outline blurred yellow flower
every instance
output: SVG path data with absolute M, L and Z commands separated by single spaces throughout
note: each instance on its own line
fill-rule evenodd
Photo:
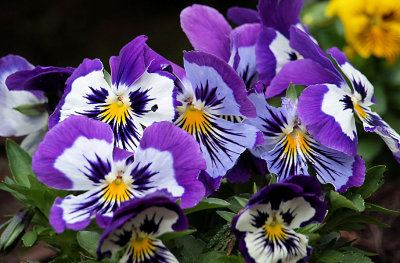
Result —
M 345 29 L 346 39 L 349 44 L 357 53 L 366 58 L 372 55 L 385 58 L 389 60 L 392 64 L 400 54 L 400 0 L 331 0 L 327 8 L 326 13 L 329 17 L 337 16 L 342 20 Z

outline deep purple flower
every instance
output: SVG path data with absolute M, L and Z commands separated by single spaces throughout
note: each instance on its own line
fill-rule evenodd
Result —
M 246 263 L 283 262 L 305 262 L 310 255 L 312 248 L 308 246 L 308 238 L 302 234 L 296 233 L 294 229 L 305 226 L 310 223 L 323 221 L 327 208 L 326 204 L 320 200 L 321 188 L 318 182 L 313 178 L 309 176 L 293 176 L 282 182 L 267 186 L 262 189 L 250 199 L 244 210 L 232 220 L 231 230 L 236 236 L 239 241 L 239 249 L 245 259 Z
M 157 237 L 167 232 L 182 231 L 188 228 L 188 220 L 179 206 L 166 196 L 159 193 L 154 193 L 139 199 L 129 201 L 124 203 L 115 213 L 109 225 L 101 237 L 97 251 L 99 260 L 108 257 L 121 250 L 126 249 L 125 253 L 122 257 L 119 262 L 152 263 L 179 263 L 175 257 L 163 244 Z

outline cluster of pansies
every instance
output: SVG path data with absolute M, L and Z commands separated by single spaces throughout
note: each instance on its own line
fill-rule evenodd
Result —
M 124 250 L 119 262 L 178 262 L 176 258 L 157 237 L 167 232 L 186 230 L 189 224 L 183 210 L 194 207 L 204 198 L 218 191 L 222 178 L 234 182 L 247 182 L 251 173 L 267 174 L 267 170 L 277 176 L 277 182 L 260 189 L 232 221 L 231 229 L 239 243 L 239 249 L 246 262 L 306 262 L 312 252 L 308 237 L 295 231 L 309 224 L 323 222 L 327 209 L 320 185 L 329 184 L 339 193 L 363 184 L 366 171 L 364 161 L 357 153 L 357 134 L 354 114 L 358 116 L 366 131 L 378 133 L 400 163 L 400 137 L 370 106 L 376 103 L 372 84 L 350 64 L 342 52 L 335 48 L 324 52 L 299 19 L 303 0 L 260 0 L 257 11 L 236 7 L 229 9 L 228 18 L 238 25 L 234 30 L 218 11 L 210 7 L 194 4 L 181 12 L 181 26 L 195 50 L 183 53 L 183 68 L 159 55 L 146 44 L 147 37 L 139 36 L 123 47 L 118 55 L 110 58 L 110 74 L 99 59 L 86 59 L 76 68 L 34 67 L 21 57 L 10 55 L 0 59 L 0 136 L 27 136 L 21 146 L 33 153 L 32 168 L 40 182 L 52 188 L 69 191 L 67 196 L 56 198 L 49 213 L 49 223 L 58 234 L 68 229 L 79 231 L 87 228 L 93 219 L 104 231 L 97 248 L 99 260 Z M 289 95 L 300 85 L 307 86 L 299 97 Z M 273 97 L 281 98 L 280 107 L 274 107 L 267 102 Z

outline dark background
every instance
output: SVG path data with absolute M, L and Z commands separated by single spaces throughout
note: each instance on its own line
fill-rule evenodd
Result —
M 0 0 L 0 57 L 10 54 L 21 55 L 34 65 L 70 67 L 77 67 L 86 58 L 100 58 L 107 69 L 109 56 L 118 55 L 120 49 L 126 44 L 137 36 L 143 34 L 149 36 L 148 45 L 157 52 L 177 64 L 182 65 L 182 51 L 192 49 L 190 44 L 180 27 L 179 14 L 183 8 L 194 3 L 194 1 L 167 0 L 163 1 L 79 1 L 75 0 L 63 1 L 44 1 Z M 381 254 L 373 260 L 377 262 L 400 262 L 400 237 L 400 217 L 395 215 L 384 216 L 374 215 L 394 227 L 388 229 L 372 226 L 363 231 L 342 233 L 349 240 L 355 239 L 358 247 Z M 400 210 L 400 193 L 398 189 L 399 180 L 392 176 L 398 173 L 398 164 L 390 166 L 391 183 L 384 186 L 370 201 L 392 209 Z M 43 260 L 52 253 L 39 245 L 31 249 L 21 248 L 6 257 L 0 255 L 0 262 L 19 262 L 24 259 L 37 260 Z M 215 8 L 225 15 L 228 8 L 234 5 L 256 9 L 257 0 L 236 1 L 220 0 L 218 1 L 196 1 L 196 3 L 205 4 Z M 0 215 L 12 214 L 19 210 L 20 204 L 7 193 L 0 191 Z M 10 175 L 4 149 L 4 139 L 0 139 L 0 179 Z M 387 158 L 385 158 L 378 163 L 388 162 Z M 6 218 L 0 218 L 0 222 L 4 222 Z M 386 156 L 391 156 L 386 149 Z

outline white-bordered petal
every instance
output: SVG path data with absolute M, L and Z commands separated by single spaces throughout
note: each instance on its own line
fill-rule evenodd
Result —
M 133 184 L 138 186 L 140 189 L 148 188 L 148 190 L 140 190 L 141 194 L 148 193 L 161 189 L 165 189 L 175 197 L 181 197 L 186 189 L 178 184 L 174 167 L 173 157 L 169 151 L 160 151 L 154 148 L 149 148 L 144 150 L 139 147 L 135 153 L 134 161 L 127 169 L 127 173 L 130 173 L 133 178 Z
M 72 181 L 73 185 L 71 189 L 76 190 L 87 190 L 92 189 L 97 185 L 98 181 L 103 179 L 107 175 L 107 171 L 111 173 L 112 161 L 113 144 L 103 140 L 95 139 L 89 139 L 83 136 L 76 138 L 73 144 L 62 153 L 56 160 L 53 167 L 61 172 Z M 99 173 L 95 172 L 99 170 Z
M 26 115 L 21 113 L 13 108 L 20 106 L 24 104 L 31 104 L 46 103 L 48 98 L 44 97 L 39 98 L 32 93 L 28 91 L 11 91 L 4 85 L 0 85 L 0 116 L 2 120 L 0 123 L 0 136 L 21 136 L 26 135 L 30 133 L 35 132 L 41 129 L 47 125 L 48 117 L 48 113 L 44 112 L 38 115 Z

